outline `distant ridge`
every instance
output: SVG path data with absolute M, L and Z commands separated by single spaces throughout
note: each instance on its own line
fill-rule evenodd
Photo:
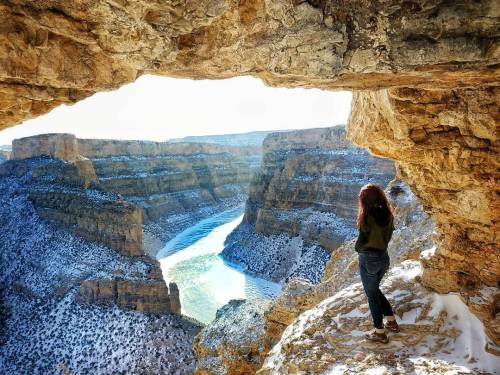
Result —
M 261 146 L 263 141 L 267 135 L 273 133 L 290 131 L 288 130 L 272 130 L 270 131 L 256 131 L 244 133 L 198 136 L 189 136 L 181 138 L 176 138 L 168 140 L 167 142 L 177 143 L 184 142 L 190 142 L 213 143 L 228 146 L 238 146 L 242 147 L 249 146 Z

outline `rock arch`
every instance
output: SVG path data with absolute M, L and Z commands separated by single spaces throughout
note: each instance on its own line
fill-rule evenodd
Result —
M 220 79 L 241 75 L 253 75 L 273 86 L 355 90 L 348 134 L 353 141 L 377 154 L 397 160 L 399 172 L 419 195 L 437 223 L 437 251 L 425 261 L 424 283 L 440 292 L 461 291 L 466 298 L 479 292 L 483 286 L 497 287 L 500 278 L 499 221 L 499 126 L 500 120 L 499 59 L 500 4 L 494 0 L 469 1 L 335 0 L 189 0 L 171 1 L 121 0 L 82 0 L 74 2 L 59 0 L 2 0 L 0 4 L 0 130 L 47 112 L 59 105 L 73 103 L 97 92 L 114 89 L 146 73 L 179 77 Z M 497 309 L 494 301 L 477 313 L 487 324 L 490 336 L 498 343 L 500 338 Z

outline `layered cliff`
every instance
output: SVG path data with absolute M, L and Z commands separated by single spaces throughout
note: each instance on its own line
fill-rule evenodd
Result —
M 437 290 L 454 290 L 468 283 L 465 268 L 471 267 L 477 288 L 494 285 L 500 273 L 495 234 L 498 228 L 495 161 L 498 157 L 498 117 L 495 112 L 499 79 L 498 30 L 499 17 L 498 2 L 490 0 L 476 2 L 422 1 L 326 1 L 253 0 L 242 2 L 211 0 L 175 4 L 153 3 L 137 0 L 121 4 L 86 1 L 77 4 L 57 1 L 35 3 L 18 0 L 2 3 L 0 10 L 0 47 L 6 57 L 0 61 L 0 122 L 4 128 L 47 112 L 63 103 L 73 103 L 97 92 L 118 87 L 146 73 L 195 78 L 225 78 L 244 75 L 255 75 L 273 86 L 359 89 L 353 107 L 351 139 L 381 155 L 388 155 L 404 164 L 408 182 L 422 195 L 429 210 L 436 216 L 441 237 L 433 263 L 426 265 L 426 279 L 440 280 L 437 284 L 427 283 Z M 473 219 L 454 213 L 462 202 L 473 207 L 479 205 L 480 216 Z M 488 248 L 484 255 L 477 249 L 473 257 L 463 257 L 464 249 L 470 247 L 476 249 Z M 456 241 L 468 244 L 455 251 Z M 427 155 L 422 162 L 410 155 Z M 449 268 L 457 271 L 447 281 Z M 441 209 L 441 198 L 450 209 Z M 431 186 L 425 184 L 426 179 L 435 180 Z M 458 194 L 463 187 L 470 193 Z M 464 186 L 459 176 L 464 173 Z
M 314 282 L 320 281 L 328 255 L 345 241 L 355 235 L 355 222 L 359 189 L 369 181 L 384 186 L 394 177 L 395 171 L 392 161 L 372 157 L 365 151 L 354 146 L 346 139 L 344 126 L 338 127 L 275 133 L 266 137 L 263 146 L 264 152 L 261 170 L 252 181 L 242 224 L 229 236 L 222 254 L 225 259 L 243 266 L 249 271 L 280 282 L 291 276 L 302 276 Z
M 144 248 L 152 255 L 167 240 L 196 221 L 226 209 L 241 205 L 246 197 L 246 193 L 255 160 L 250 160 L 250 154 L 241 149 L 229 148 L 215 144 L 191 143 L 177 143 L 78 139 L 72 134 L 46 134 L 14 140 L 12 161 L 3 165 L 2 175 L 29 175 L 29 182 L 36 182 L 29 196 L 41 217 L 59 224 L 90 240 L 96 241 L 129 255 L 142 255 Z M 45 163 L 24 162 L 37 157 L 46 157 Z
M 5 286 L 2 294 L 2 309 L 9 311 L 8 317 L 2 317 L 2 326 L 7 333 L 1 351 L 0 373 L 19 373 L 27 370 L 43 373 L 86 373 L 100 368 L 104 371 L 114 371 L 121 366 L 136 372 L 170 370 L 189 372 L 193 362 L 190 343 L 199 326 L 173 314 L 180 314 L 179 294 L 176 286 L 166 287 L 157 262 L 144 256 L 142 241 L 141 212 L 139 208 L 122 200 L 115 194 L 96 190 L 97 178 L 91 161 L 79 156 L 75 136 L 54 134 L 18 140 L 13 145 L 13 159 L 0 165 L 0 219 L 3 230 L 0 236 L 0 254 L 1 284 Z M 165 350 L 151 350 L 149 340 L 163 342 Z M 181 342 L 176 349 L 165 339 L 170 334 Z M 170 362 L 172 357 L 186 359 L 186 364 L 178 366 Z M 150 337 L 141 338 L 134 335 L 139 329 Z M 121 347 L 128 350 L 120 354 Z M 162 358 L 160 363 L 152 359 Z
M 262 148 L 263 142 L 266 136 L 277 131 L 256 131 L 253 132 L 230 134 L 211 135 L 201 136 L 187 136 L 182 138 L 170 139 L 167 142 L 182 143 L 188 142 L 191 143 L 207 143 L 216 144 L 227 147 L 231 150 L 231 152 L 245 159 L 250 166 L 252 173 L 253 174 L 257 173 L 260 167 L 262 158 Z
M 4 25 L 1 36 L 3 56 L 0 67 L 2 101 L 0 110 L 2 126 L 9 126 L 46 112 L 63 103 L 73 103 L 97 92 L 118 87 L 146 73 L 195 78 L 225 78 L 244 75 L 254 75 L 275 86 L 362 89 L 375 89 L 389 87 L 418 86 L 447 88 L 498 84 L 498 6 L 495 0 L 483 0 L 475 3 L 438 1 L 431 3 L 419 1 L 409 3 L 401 0 L 379 1 L 344 1 L 340 3 L 331 0 L 298 2 L 287 0 L 254 0 L 242 2 L 228 2 L 221 0 L 204 0 L 196 2 L 167 3 L 136 0 L 121 4 L 87 1 L 76 3 L 58 1 L 40 2 L 6 1 L 0 11 L 0 24 Z
M 258 164 L 260 160 L 252 160 L 251 154 L 243 149 L 206 143 L 177 143 L 79 139 L 78 144 L 79 154 L 91 160 L 98 179 L 98 189 L 105 191 L 120 194 L 125 200 L 139 207 L 142 212 L 142 220 L 146 235 L 146 249 L 154 256 L 155 249 L 150 247 L 152 242 L 164 243 L 179 232 L 195 222 L 218 212 L 243 204 L 246 197 L 254 163 Z
M 177 288 L 166 286 L 157 262 L 145 256 L 131 256 L 73 234 L 58 223 L 52 223 L 41 218 L 31 196 L 35 190 L 37 194 L 54 194 L 55 185 L 49 181 L 50 175 L 34 178 L 38 168 L 46 168 L 52 163 L 56 163 L 59 171 L 63 161 L 45 158 L 11 162 L 20 167 L 23 162 L 28 169 L 27 173 L 0 177 L 0 275 L 3 337 L 0 349 L 0 374 L 25 373 L 86 374 L 91 372 L 168 373 L 190 374 L 193 370 L 194 360 L 191 345 L 200 325 L 170 312 L 179 312 L 179 297 Z M 77 193 L 95 197 L 79 214 L 85 218 L 86 211 L 102 204 L 98 191 L 80 189 Z M 71 194 L 78 189 L 72 188 L 69 193 L 65 190 L 60 193 Z
M 497 86 L 479 89 L 434 90 L 430 89 L 395 89 L 356 94 L 354 98 L 358 109 L 352 112 L 348 129 L 349 136 L 358 144 L 368 148 L 375 154 L 395 159 L 401 176 L 409 183 L 422 200 L 426 208 L 436 222 L 438 233 L 435 253 L 423 262 L 424 269 L 423 280 L 426 286 L 442 293 L 461 291 L 465 298 L 470 291 L 478 292 L 484 287 L 497 287 L 500 279 L 500 255 L 498 236 L 500 232 L 498 188 L 499 175 L 498 140 L 500 96 Z M 500 330 L 492 336 L 500 344 Z M 497 312 L 487 319 L 499 319 Z M 492 304 L 490 310 L 499 312 Z
M 87 239 L 101 243 L 127 255 L 142 255 L 142 237 L 141 214 L 138 208 L 128 203 L 118 199 L 116 195 L 104 193 L 95 189 L 97 178 L 91 162 L 78 156 L 75 151 L 67 147 L 65 141 L 74 137 L 68 137 L 64 135 L 44 135 L 41 139 L 41 147 L 37 149 L 37 136 L 20 140 L 14 143 L 13 159 L 0 165 L 0 176 L 5 178 L 14 177 L 23 182 L 23 188 L 36 209 L 39 216 L 74 232 Z M 56 155 L 64 159 L 49 157 Z
M 498 264 L 498 167 L 498 123 L 497 108 L 499 73 L 498 34 L 499 14 L 497 1 L 487 0 L 474 2 L 462 1 L 322 1 L 254 0 L 239 2 L 216 0 L 171 4 L 136 0 L 120 3 L 43 1 L 35 3 L 18 0 L 3 2 L 0 13 L 0 47 L 5 58 L 0 61 L 0 124 L 9 126 L 44 113 L 64 103 L 73 103 L 99 91 L 115 88 L 135 79 L 144 72 L 198 78 L 225 78 L 246 74 L 261 77 L 269 85 L 293 87 L 340 88 L 355 90 L 378 90 L 356 92 L 349 135 L 356 143 L 401 162 L 403 177 L 424 200 L 425 208 L 436 218 L 438 238 L 435 255 L 426 261 L 424 276 L 425 283 L 439 291 L 457 290 L 480 291 L 484 288 L 497 288 L 500 271 Z M 484 322 L 498 320 L 498 309 L 489 304 L 490 315 L 479 315 Z M 471 207 L 472 217 L 461 207 Z

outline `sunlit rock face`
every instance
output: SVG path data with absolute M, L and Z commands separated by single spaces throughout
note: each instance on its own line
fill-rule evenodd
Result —
M 116 305 L 123 309 L 129 309 L 144 312 L 149 312 L 158 314 L 162 314 L 172 312 L 180 315 L 180 302 L 177 294 L 169 294 L 168 288 L 163 280 L 150 280 L 143 282 L 131 282 L 127 280 L 113 279 L 115 280 L 85 280 L 80 286 L 78 298 L 80 302 L 86 303 L 108 305 Z
M 474 2 L 408 2 L 396 0 L 386 2 L 356 1 L 337 2 L 332 0 L 297 2 L 289 0 L 253 0 L 241 2 L 228 2 L 221 0 L 183 1 L 175 3 L 138 0 L 123 2 L 98 2 L 86 0 L 75 3 L 56 0 L 37 2 L 21 0 L 3 2 L 0 9 L 0 49 L 3 53 L 0 61 L 1 127 L 14 125 L 27 118 L 40 115 L 63 103 L 73 103 L 99 91 L 115 88 L 132 81 L 145 72 L 174 76 L 201 78 L 226 78 L 244 74 L 259 76 L 272 85 L 332 88 L 371 89 L 402 85 L 413 86 L 417 85 L 449 87 L 478 85 L 496 81 L 498 57 L 497 48 L 498 3 L 493 0 Z
M 77 138 L 71 134 L 44 134 L 36 136 L 14 139 L 12 147 L 12 159 L 20 160 L 35 157 L 45 156 L 70 162 L 76 161 L 79 157 Z
M 93 188 L 87 190 L 88 180 L 86 175 L 82 175 L 78 164 L 66 162 L 62 160 L 49 158 L 32 158 L 23 160 L 10 160 L 0 165 L 0 178 L 17 178 L 23 182 L 23 188 L 27 193 L 39 216 L 49 222 L 67 229 L 89 240 L 101 243 L 126 255 L 135 256 L 143 256 L 141 210 L 134 205 L 118 199 L 117 194 L 108 194 Z
M 377 371 L 389 373 L 393 372 L 430 374 L 496 372 L 500 361 L 495 354 L 495 348 L 485 335 L 481 322 L 467 308 L 457 295 L 441 295 L 432 293 L 417 281 L 421 271 L 419 262 L 408 260 L 391 269 L 381 285 L 382 290 L 395 307 L 402 331 L 397 334 L 390 334 L 390 343 L 382 346 L 371 343 L 363 338 L 363 333 L 373 328 L 365 295 L 361 283 L 356 283 L 339 291 L 299 316 L 284 332 L 278 344 L 274 346 L 257 374 L 286 374 L 306 372 L 317 374 L 347 373 L 368 374 Z
M 301 222 L 299 212 L 296 218 L 293 212 L 311 208 L 315 211 L 332 214 L 345 221 L 344 226 L 354 227 L 357 210 L 357 193 L 364 184 L 371 182 L 384 186 L 393 178 L 395 173 L 394 164 L 389 160 L 373 157 L 347 140 L 344 125 L 328 128 L 275 133 L 265 139 L 263 147 L 264 156 L 261 171 L 252 182 L 250 189 L 250 195 L 247 203 L 244 221 L 255 225 L 258 232 L 270 234 L 288 233 L 293 236 L 300 234 L 305 237 L 318 240 L 331 252 L 346 239 L 341 227 L 338 234 L 333 230 L 318 231 L 318 234 Z M 327 238 L 337 234 L 338 238 Z M 303 220 L 311 215 L 304 214 Z
M 129 255 L 140 256 L 144 254 L 144 241 L 148 253 L 153 254 L 165 241 L 197 220 L 244 203 L 252 172 L 261 159 L 254 157 L 254 147 L 236 147 L 205 143 L 180 143 L 79 139 L 71 134 L 44 134 L 18 139 L 13 142 L 12 160 L 3 164 L 0 170 L 3 176 L 26 176 L 30 184 L 30 198 L 42 218 L 57 223 L 90 240 L 98 242 Z M 29 162 L 38 158 L 42 158 L 39 163 Z
M 423 288 L 420 282 L 422 266 L 416 261 L 422 256 L 426 256 L 435 248 L 432 239 L 434 224 L 420 202 L 407 185 L 395 179 L 388 185 L 386 192 L 395 210 L 395 230 L 388 248 L 392 269 L 382 287 L 388 295 L 403 329 L 401 334 L 391 336 L 390 348 L 371 345 L 362 339 L 362 333 L 372 328 L 366 298 L 360 284 L 357 257 L 354 247 L 355 239 L 346 242 L 332 253 L 321 283 L 314 285 L 302 279 L 292 279 L 286 285 L 281 295 L 266 306 L 254 307 L 255 314 L 247 314 L 255 302 L 247 301 L 236 309 L 232 307 L 222 309 L 215 324 L 204 329 L 198 337 L 195 348 L 198 358 L 197 370 L 201 374 L 239 374 L 232 364 L 239 363 L 241 368 L 261 368 L 262 374 L 285 374 L 311 371 L 318 374 L 342 373 L 348 370 L 354 373 L 367 373 L 385 370 L 389 372 L 404 369 L 409 372 L 413 368 L 428 374 L 444 374 L 448 371 L 468 371 L 475 368 L 487 372 L 498 366 L 497 348 L 490 334 L 495 326 L 492 321 L 486 326 L 466 308 L 465 302 L 471 302 L 461 294 L 440 295 Z M 485 287 L 473 298 L 472 311 L 480 310 L 483 315 L 488 313 L 488 306 L 500 296 L 497 288 Z M 235 348 L 235 340 L 241 343 L 252 340 L 252 346 L 241 345 L 248 351 Z M 224 339 L 235 327 L 239 327 L 237 339 Z
M 498 199 L 497 195 L 498 116 L 491 115 L 490 109 L 498 108 L 498 45 L 499 4 L 494 0 L 470 2 L 424 1 L 323 1 L 254 0 L 235 2 L 211 0 L 173 4 L 137 0 L 125 2 L 71 2 L 52 0 L 40 2 L 13 0 L 0 4 L 0 125 L 6 127 L 42 114 L 61 104 L 73 103 L 98 91 L 116 88 L 145 72 L 181 77 L 206 78 L 225 78 L 244 74 L 258 76 L 273 86 L 333 88 L 380 91 L 356 93 L 349 133 L 354 142 L 400 162 L 401 175 L 423 199 L 426 207 L 436 220 L 438 233 L 436 256 L 425 262 L 424 282 L 440 291 L 470 288 L 480 290 L 476 284 L 493 285 L 498 282 Z M 498 321 L 498 309 L 492 308 L 492 312 Z
M 499 168 L 498 109 L 500 105 L 498 87 L 480 89 L 436 90 L 395 89 L 355 94 L 355 103 L 348 130 L 349 136 L 354 142 L 370 149 L 374 154 L 396 159 L 400 176 L 405 179 L 419 196 L 437 224 L 438 235 L 435 239 L 437 247 L 436 252 L 423 259 L 424 271 L 422 280 L 424 284 L 440 292 L 459 291 L 469 300 L 473 301 L 473 296 L 479 294 L 482 287 L 497 287 L 500 279 L 500 252 L 498 246 L 498 234 L 500 230 L 498 215 L 499 209 L 498 190 Z M 488 314 L 480 314 L 486 325 L 498 321 L 498 302 L 491 300 Z M 493 324 L 497 327 L 489 331 L 496 342 L 500 341 L 500 329 L 497 322 Z
M 477 181 L 478 187 L 485 180 L 466 166 L 478 157 L 468 152 L 472 146 L 475 153 L 487 150 L 492 157 L 478 158 L 490 164 L 499 157 L 495 141 L 489 147 L 478 144 L 497 136 L 498 115 L 479 127 L 485 105 L 496 101 L 499 72 L 498 38 L 499 6 L 496 0 L 469 2 L 344 1 L 340 3 L 330 0 L 299 2 L 284 0 L 253 0 L 242 2 L 211 0 L 173 4 L 138 0 L 116 3 L 85 1 L 76 3 L 53 0 L 41 2 L 11 0 L 0 5 L 0 52 L 0 124 L 5 127 L 44 113 L 61 104 L 73 103 L 98 91 L 116 88 L 145 72 L 180 77 L 205 78 L 225 78 L 244 74 L 258 76 L 273 86 L 335 88 L 374 90 L 396 87 L 394 92 L 360 93 L 354 104 L 353 124 L 359 125 L 361 116 L 367 121 L 375 113 L 394 113 L 394 102 L 407 104 L 392 123 L 395 134 L 405 134 L 407 125 L 418 121 L 420 114 L 440 110 L 432 102 L 414 100 L 405 87 L 432 90 L 417 96 L 449 101 L 466 110 L 448 111 L 432 119 L 430 127 L 436 127 L 437 121 L 462 133 L 467 121 L 474 121 L 474 138 L 464 133 L 473 146 L 453 141 L 453 149 L 464 161 L 465 181 Z M 414 130 L 412 141 L 404 143 L 407 153 L 391 152 L 391 133 L 380 130 L 375 117 L 370 127 L 363 126 L 351 137 L 360 145 L 370 144 L 374 152 L 391 155 L 395 160 L 407 160 L 408 152 L 420 156 L 422 142 L 426 144 L 426 160 L 439 159 L 428 169 L 417 162 L 405 163 L 408 181 L 421 180 L 422 171 L 432 170 L 443 194 L 434 194 L 436 189 L 427 192 L 426 206 L 437 216 L 438 229 L 444 239 L 439 245 L 440 260 L 426 270 L 435 269 L 436 287 L 443 291 L 458 283 L 458 274 L 448 277 L 445 264 L 456 254 L 460 259 L 461 250 L 455 251 L 454 243 L 466 241 L 474 249 L 486 248 L 487 259 L 474 255 L 462 263 L 472 264 L 473 274 L 490 285 L 499 272 L 492 228 L 499 222 L 491 216 L 498 204 L 494 194 L 476 190 L 472 193 L 459 193 L 451 206 L 473 206 L 479 204 L 474 218 L 463 217 L 463 225 L 448 225 L 460 221 L 451 207 L 443 208 L 440 197 L 459 190 L 459 185 L 440 173 L 441 167 L 449 169 L 447 149 L 439 156 L 444 134 L 453 138 L 453 132 Z M 423 194 L 425 183 L 411 185 L 419 194 Z M 377 102 L 377 109 L 363 106 L 363 102 Z M 406 98 L 410 100 L 387 100 L 383 97 Z
M 302 277 L 316 283 L 321 280 L 325 263 L 332 252 L 346 240 L 356 235 L 355 223 L 357 212 L 357 196 L 361 187 L 370 182 L 385 186 L 395 175 L 394 163 L 390 160 L 372 157 L 367 151 L 356 147 L 346 139 L 344 126 L 275 133 L 265 138 L 263 146 L 263 159 L 261 169 L 252 181 L 242 224 L 228 237 L 222 256 L 232 262 L 240 264 L 249 271 L 276 281 L 286 280 L 290 277 Z

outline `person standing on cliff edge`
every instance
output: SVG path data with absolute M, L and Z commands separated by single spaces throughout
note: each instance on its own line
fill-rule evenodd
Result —
M 392 211 L 387 198 L 382 188 L 371 183 L 362 187 L 359 194 L 357 225 L 359 232 L 358 238 L 355 245 L 355 249 L 358 253 L 359 269 L 362 283 L 367 298 L 375 329 L 364 335 L 369 340 L 388 344 L 389 339 L 384 329 L 394 332 L 399 332 L 399 327 L 396 321 L 390 304 L 379 288 L 381 280 L 389 268 L 390 261 L 387 249 L 394 228 Z M 386 318 L 385 325 L 382 319 Z

